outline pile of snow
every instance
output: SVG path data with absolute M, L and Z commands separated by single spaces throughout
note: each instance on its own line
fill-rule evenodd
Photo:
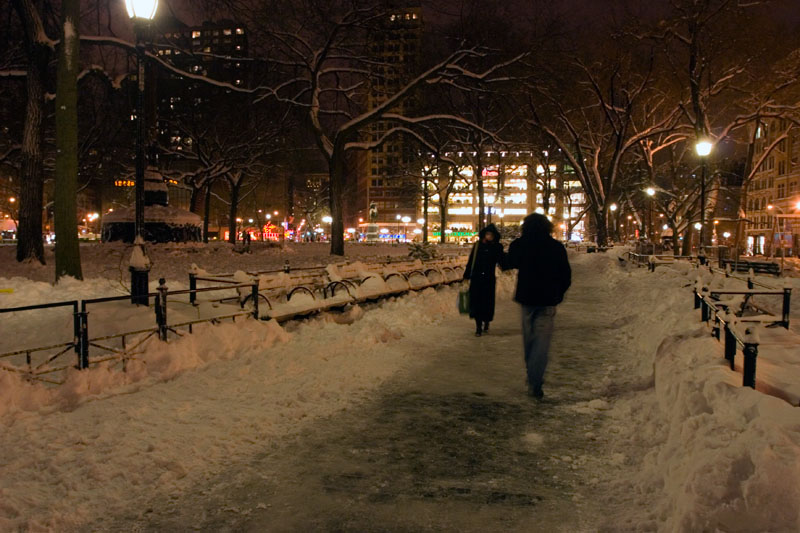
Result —
M 70 374 L 67 384 L 56 389 L 25 383 L 13 374 L 0 374 L 0 448 L 4 449 L 0 470 L 0 530 L 73 530 L 97 524 L 104 516 L 121 516 L 152 498 L 154 486 L 166 497 L 179 494 L 223 472 L 231 461 L 240 461 L 262 450 L 271 439 L 301 430 L 308 421 L 340 411 L 405 367 L 427 364 L 419 339 L 436 339 L 443 319 L 456 316 L 456 288 L 430 289 L 385 302 L 366 313 L 358 306 L 343 314 L 327 315 L 284 329 L 275 322 L 246 321 L 199 327 L 194 334 L 164 344 L 154 340 L 129 366 L 126 375 L 104 366 Z
M 606 431 L 612 435 L 610 454 L 620 457 L 617 481 L 612 484 L 611 496 L 619 506 L 633 496 L 632 506 L 620 515 L 618 525 L 621 529 L 679 531 L 797 531 L 800 527 L 800 427 L 797 408 L 782 400 L 742 386 L 742 374 L 731 372 L 722 356 L 722 345 L 710 336 L 710 329 L 699 322 L 699 312 L 692 309 L 691 286 L 698 273 L 684 265 L 661 267 L 653 275 L 642 269 L 618 269 L 615 273 L 601 266 L 610 286 L 622 296 L 618 317 L 620 350 L 631 355 L 622 368 L 609 366 L 604 386 L 611 404 L 595 401 L 574 407 L 585 412 L 598 408 L 607 418 Z M 730 282 L 699 272 L 703 284 L 724 287 Z M 761 334 L 764 342 L 773 330 Z M 800 360 L 795 356 L 794 368 Z M 741 362 L 741 350 L 736 357 Z

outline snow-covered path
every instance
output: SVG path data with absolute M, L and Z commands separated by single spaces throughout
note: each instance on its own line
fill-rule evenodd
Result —
M 726 367 L 720 346 L 692 308 L 690 288 L 697 273 L 687 263 L 651 273 L 624 265 L 609 254 L 571 254 L 575 283 L 558 312 L 544 404 L 525 397 L 518 307 L 510 301 L 511 277 L 504 278 L 498 292 L 498 317 L 488 337 L 474 338 L 470 321 L 454 312 L 456 288 L 430 289 L 376 305 L 286 326 L 251 321 L 204 328 L 168 344 L 153 342 L 141 362 L 149 371 L 136 376 L 98 369 L 78 373 L 52 397 L 0 374 L 0 386 L 12 404 L 0 418 L 0 531 L 428 531 L 797 531 L 800 527 L 800 436 L 796 407 L 741 385 L 741 377 Z
M 214 531 L 411 531 L 438 530 L 483 531 L 593 531 L 603 522 L 595 491 L 605 470 L 597 437 L 603 420 L 596 409 L 586 407 L 606 366 L 601 361 L 615 334 L 603 320 L 613 303 L 586 267 L 577 266 L 575 284 L 566 303 L 560 307 L 547 386 L 548 401 L 540 404 L 525 396 L 518 306 L 510 301 L 507 289 L 499 300 L 497 318 L 488 337 L 474 338 L 468 319 L 455 316 L 419 329 L 393 343 L 393 349 L 424 355 L 425 364 L 406 369 L 356 405 L 314 423 L 289 439 L 264 443 L 261 450 L 247 461 L 229 465 L 225 472 L 176 499 L 153 498 L 147 510 L 135 509 L 117 522 L 113 529 L 136 529 L 152 531 L 195 529 Z

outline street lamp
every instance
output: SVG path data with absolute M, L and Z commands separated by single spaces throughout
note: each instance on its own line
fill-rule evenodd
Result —
M 408 241 L 407 232 L 407 224 L 411 221 L 411 217 L 405 216 L 401 218 L 402 223 L 403 221 L 404 228 L 403 232 L 404 238 L 406 242 Z
M 655 227 L 653 221 L 653 198 L 656 194 L 656 190 L 652 187 L 645 188 L 645 192 L 650 198 L 648 205 L 648 236 L 651 242 L 654 240 L 653 237 L 654 229 Z
M 129 16 L 133 21 L 136 43 L 137 69 L 137 86 L 136 114 L 137 126 L 136 150 L 135 195 L 135 231 L 134 248 L 132 252 L 129 268 L 131 275 L 131 303 L 139 305 L 148 305 L 150 259 L 147 255 L 144 246 L 144 190 L 146 125 L 145 108 L 145 46 L 142 38 L 143 30 L 154 17 L 158 6 L 158 0 L 126 0 L 125 5 Z
M 706 172 L 706 158 L 711 152 L 713 145 L 707 140 L 700 140 L 695 144 L 696 153 L 701 159 L 701 207 L 699 237 L 698 256 L 705 258 L 704 248 L 705 244 L 705 227 L 706 193 L 706 186 L 705 182 Z M 701 264 L 705 263 L 704 259 L 700 259 Z

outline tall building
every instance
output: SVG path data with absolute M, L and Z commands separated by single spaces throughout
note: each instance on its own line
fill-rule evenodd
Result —
M 353 190 L 348 192 L 351 199 L 347 215 L 347 225 L 366 224 L 370 204 L 374 203 L 378 209 L 378 222 L 396 221 L 397 216 L 414 217 L 417 210 L 418 190 L 418 179 L 408 177 L 409 164 L 414 160 L 411 143 L 402 137 L 395 136 L 379 147 L 366 153 L 358 154 L 351 158 L 350 165 L 355 176 Z M 421 9 L 418 2 L 405 2 L 396 5 L 385 14 L 381 24 L 381 30 L 374 34 L 370 43 L 370 53 L 377 63 L 370 77 L 371 86 L 367 95 L 367 109 L 374 109 L 395 94 L 418 73 L 420 62 L 423 25 Z M 381 120 L 371 124 L 367 137 L 375 142 L 387 131 L 396 125 L 391 120 Z M 391 111 L 398 114 L 413 112 L 417 103 L 412 99 L 406 99 Z
M 781 140 L 767 156 L 757 169 L 748 190 L 746 206 L 746 250 L 752 254 L 772 254 L 782 245 L 787 248 L 787 255 L 797 255 L 798 249 L 796 238 L 800 230 L 800 219 L 793 217 L 800 214 L 800 134 L 793 128 L 786 139 Z M 789 126 L 786 120 L 775 119 L 758 124 L 755 134 L 754 162 L 760 160 L 762 155 Z
M 554 223 L 556 236 L 565 240 L 571 236 L 585 237 L 587 229 L 585 221 L 581 216 L 586 206 L 587 200 L 581 185 L 570 166 L 552 159 L 548 163 L 550 168 L 546 169 L 533 158 L 530 151 L 519 150 L 499 151 L 488 151 L 484 153 L 485 166 L 482 170 L 485 206 L 485 219 L 486 223 L 517 225 L 530 213 L 537 212 L 548 215 Z M 470 164 L 470 154 L 463 152 L 446 152 L 444 156 L 463 162 L 463 166 L 459 167 L 459 176 L 447 203 L 447 227 L 440 228 L 441 199 L 434 189 L 431 193 L 428 210 L 428 222 L 434 238 L 438 238 L 441 230 L 445 231 L 447 240 L 457 241 L 470 239 L 477 230 L 479 215 L 479 201 L 474 169 Z
M 181 70 L 237 86 L 245 85 L 249 72 L 248 63 L 244 59 L 248 53 L 247 31 L 244 25 L 230 20 L 223 20 L 215 22 L 205 22 L 200 26 L 190 27 L 175 19 L 169 24 L 162 24 L 160 34 L 156 41 L 157 54 Z M 157 95 L 158 136 L 161 145 L 179 151 L 191 144 L 191 139 L 184 138 L 176 124 L 177 120 L 190 118 L 200 123 L 210 111 L 215 97 L 230 93 L 226 89 L 178 75 L 165 69 L 157 69 Z

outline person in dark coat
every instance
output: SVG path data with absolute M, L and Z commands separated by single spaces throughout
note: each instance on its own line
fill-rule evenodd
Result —
M 521 304 L 525 363 L 527 372 L 528 394 L 538 399 L 544 398 L 542 389 L 548 358 L 548 352 L 552 336 L 556 306 L 561 303 L 571 283 L 571 271 L 565 247 L 551 236 L 553 225 L 543 214 L 531 214 L 524 219 L 521 236 L 510 244 L 506 264 L 507 268 L 518 269 L 518 278 L 514 300 Z
M 476 337 L 488 331 L 489 323 L 494 319 L 496 284 L 496 267 L 502 265 L 504 258 L 503 246 L 500 242 L 500 234 L 494 225 L 490 224 L 479 232 L 479 239 L 474 245 L 465 269 L 464 279 L 470 281 L 469 293 L 470 297 L 470 317 L 475 320 L 476 328 Z

